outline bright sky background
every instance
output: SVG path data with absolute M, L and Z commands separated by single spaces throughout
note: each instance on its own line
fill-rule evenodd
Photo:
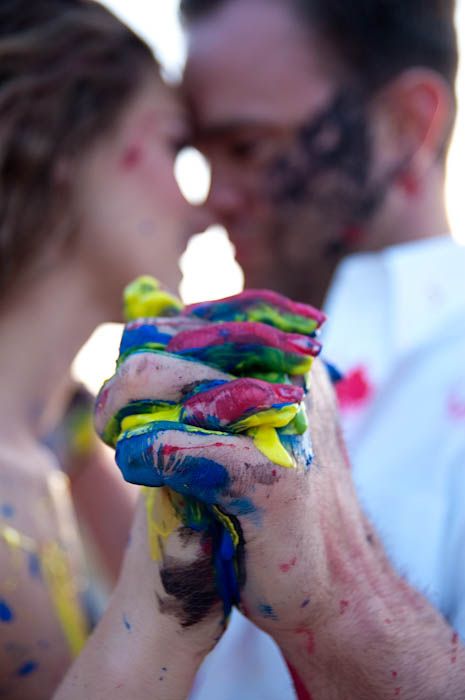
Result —
M 184 277 L 180 292 L 187 303 L 210 298 L 217 298 L 240 291 L 242 284 L 242 275 L 234 259 L 233 250 L 223 230 L 216 228 L 192 240 L 181 263 Z M 100 0 L 136 30 L 156 51 L 169 76 L 176 78 L 181 73 L 185 52 L 185 45 L 177 17 L 178 0 Z M 452 230 L 456 238 L 465 244 L 465 213 L 463 179 L 465 144 L 465 0 L 458 0 L 458 31 L 464 59 L 461 63 L 458 84 L 459 110 L 456 130 L 450 156 L 447 195 Z M 103 379 L 112 373 L 120 334 L 120 326 L 108 325 L 98 331 L 80 353 L 74 364 L 74 373 L 95 392 L 99 387 Z M 208 173 L 200 158 L 189 152 L 182 156 L 177 166 L 178 179 L 185 194 L 194 200 L 200 200 L 208 188 Z

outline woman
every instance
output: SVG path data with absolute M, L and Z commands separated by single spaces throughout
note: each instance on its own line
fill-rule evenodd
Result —
M 67 380 L 70 364 L 81 345 L 100 322 L 119 319 L 118 301 L 125 285 L 137 275 L 152 271 L 170 284 L 176 283 L 178 257 L 195 214 L 182 198 L 173 175 L 174 155 L 187 136 L 184 117 L 175 95 L 161 81 L 158 68 L 148 47 L 99 4 L 84 0 L 3 0 L 0 6 L 0 362 L 2 377 L 0 410 L 0 697 L 22 699 L 103 697 L 152 699 L 156 682 L 157 698 L 186 696 L 195 671 L 216 637 L 221 614 L 187 632 L 157 609 L 155 593 L 159 584 L 157 568 L 148 555 L 143 509 L 136 516 L 131 543 L 116 590 L 109 607 L 90 641 L 86 641 L 87 626 L 79 592 L 85 587 L 79 539 L 66 479 L 57 468 L 51 453 L 42 446 L 42 439 L 57 419 L 56 389 Z M 114 503 L 100 506 L 107 521 L 118 518 Z M 86 645 L 74 667 L 71 661 Z

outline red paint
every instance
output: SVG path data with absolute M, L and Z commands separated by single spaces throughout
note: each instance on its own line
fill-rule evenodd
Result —
M 397 696 L 397 697 L 401 695 L 401 687 L 395 689 L 395 696 Z
M 359 366 L 347 373 L 341 381 L 336 384 L 335 388 L 339 404 L 341 411 L 345 411 L 358 410 L 364 407 L 370 400 L 374 393 L 374 388 L 369 376 L 367 368 L 363 366 Z
M 313 699 L 310 693 L 306 688 L 296 669 L 289 663 L 287 663 L 289 670 L 294 686 L 298 700 L 313 700 Z
M 393 679 L 397 678 L 398 674 L 396 671 L 392 671 L 392 675 Z
M 458 633 L 454 632 L 452 638 L 452 644 L 453 646 L 457 646 L 459 641 Z
M 127 147 L 124 152 L 121 158 L 121 166 L 124 170 L 128 171 L 133 169 L 138 166 L 142 159 L 143 153 L 141 147 L 134 144 Z
M 349 601 L 345 600 L 341 600 L 340 603 L 340 615 L 342 615 L 346 612 L 349 607 L 350 604 Z
M 420 183 L 417 177 L 411 172 L 405 171 L 398 176 L 397 182 L 401 188 L 409 198 L 415 198 L 419 194 L 420 190 Z
M 313 631 L 303 627 L 296 628 L 296 632 L 299 636 L 302 635 L 305 637 L 305 642 L 306 650 L 309 656 L 313 655 L 315 651 L 315 639 Z
M 208 444 L 202 445 L 201 444 L 181 447 L 182 446 L 163 445 L 162 449 L 163 457 L 168 457 L 179 452 L 197 450 L 207 449 L 214 448 L 226 447 L 235 449 L 237 446 L 230 444 L 219 443 Z
M 198 329 L 182 331 L 169 341 L 166 351 L 175 353 L 187 350 L 209 348 L 229 343 L 248 346 L 252 345 L 269 347 L 278 349 L 284 352 L 300 356 L 318 356 L 322 348 L 321 344 L 315 339 L 297 334 L 286 333 L 266 324 L 254 322 L 227 322 L 211 325 L 206 325 Z
M 283 573 L 287 573 L 295 566 L 297 562 L 297 558 L 295 556 L 289 563 L 285 563 L 280 565 L 279 567 L 280 569 Z

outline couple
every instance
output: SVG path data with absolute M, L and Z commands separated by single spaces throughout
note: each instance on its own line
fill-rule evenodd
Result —
M 421 238 L 420 250 L 439 266 L 448 254 L 447 225 L 442 196 L 445 157 L 454 115 L 453 83 L 457 64 L 452 3 L 358 2 L 357 8 L 335 1 L 185 0 L 182 4 L 190 48 L 183 89 L 189 120 L 176 94 L 162 83 L 149 49 L 99 5 L 83 0 L 6 0 L 0 9 L 1 201 L 2 358 L 0 548 L 2 579 L 0 593 L 1 669 L 0 692 L 4 698 L 183 698 L 189 695 L 200 666 L 223 632 L 221 603 L 214 600 L 207 613 L 188 626 L 166 606 L 167 576 L 150 556 L 144 501 L 138 502 L 123 566 L 107 609 L 89 640 L 79 586 L 84 571 L 69 486 L 41 441 L 61 412 L 60 389 L 75 353 L 100 322 L 120 319 L 120 297 L 127 282 L 149 271 L 173 287 L 177 280 L 177 260 L 188 234 L 205 226 L 206 214 L 183 201 L 172 174 L 175 155 L 182 144 L 193 143 L 207 155 L 213 170 L 208 210 L 229 229 L 250 287 L 272 287 L 299 300 L 320 305 L 338 263 L 351 251 L 377 251 Z M 204 495 L 211 505 L 227 508 L 231 483 L 238 498 L 253 500 L 260 520 L 245 512 L 236 515 L 245 541 L 246 579 L 240 595 L 243 614 L 274 639 L 288 665 L 298 698 L 463 698 L 465 654 L 454 627 L 461 623 L 459 546 L 463 520 L 442 501 L 438 513 L 421 511 L 405 529 L 436 531 L 430 542 L 436 566 L 457 564 L 443 581 L 441 614 L 396 573 L 357 501 L 340 432 L 333 392 L 325 371 L 316 363 L 307 410 L 314 453 L 313 468 L 276 471 L 277 479 L 263 478 L 263 456 L 253 452 L 245 474 L 242 438 L 228 437 L 232 450 L 209 444 L 197 449 L 223 465 L 230 489 Z M 253 677 L 248 664 L 255 648 L 280 697 L 292 697 L 291 685 L 273 643 L 237 616 L 208 661 L 204 682 L 213 677 L 216 696 L 233 697 L 255 697 L 272 697 L 265 678 Z M 397 390 L 398 374 L 385 359 L 399 339 L 385 336 L 388 314 L 364 311 L 384 295 L 359 286 L 352 307 L 342 304 L 360 281 L 360 267 L 339 269 L 340 298 L 329 297 L 340 318 L 333 321 L 345 339 L 357 330 L 358 317 L 367 319 L 382 368 L 372 372 Z M 444 347 L 424 340 L 431 324 L 444 321 L 436 287 L 427 299 L 419 341 L 409 350 L 438 393 L 443 365 L 450 369 L 463 354 L 463 331 L 452 313 Z M 165 543 L 165 559 L 208 577 L 198 536 L 179 528 Z M 103 549 L 120 526 L 113 475 L 101 476 L 107 503 L 97 502 L 96 534 Z M 173 357 L 159 368 L 157 381 L 169 391 L 181 391 L 211 371 L 199 362 L 186 367 Z M 417 274 L 415 256 L 403 256 L 400 266 L 392 251 L 380 267 L 371 267 L 371 256 L 360 259 L 377 284 L 401 276 L 400 287 Z M 460 491 L 459 471 L 446 470 L 465 453 L 458 430 L 447 444 L 452 456 L 448 468 L 438 464 L 441 494 L 452 501 Z M 385 453 L 378 441 L 378 456 L 371 464 L 373 473 L 395 493 L 405 491 L 404 475 L 388 449 L 392 476 L 377 468 Z M 119 402 L 136 400 L 137 375 L 115 384 Z M 347 384 L 339 392 L 346 405 L 370 393 L 370 382 L 360 374 L 358 398 Z M 415 311 L 401 325 L 409 341 L 418 318 Z M 189 436 L 168 435 L 172 447 L 190 447 Z M 408 454 L 414 471 L 425 467 L 411 448 Z M 388 520 L 402 520 L 403 513 L 394 506 Z M 355 435 L 364 416 L 351 414 Z M 433 447 L 444 446 L 446 435 L 437 433 Z

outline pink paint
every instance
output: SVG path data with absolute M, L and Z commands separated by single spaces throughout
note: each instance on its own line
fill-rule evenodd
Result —
M 315 651 L 315 639 L 313 631 L 308 629 L 304 627 L 300 627 L 296 629 L 296 633 L 300 636 L 304 636 L 305 640 L 305 644 L 306 650 L 309 656 L 313 655 Z
M 287 663 L 289 670 L 294 686 L 298 700 L 313 700 L 313 699 L 310 693 L 306 688 L 296 669 L 288 662 Z
M 283 573 L 287 573 L 295 566 L 297 562 L 297 558 L 293 556 L 293 559 L 288 563 L 281 564 L 279 567 L 280 569 Z
M 455 394 L 452 394 L 449 398 L 447 404 L 447 411 L 449 419 L 454 422 L 459 421 L 465 421 L 465 399 L 462 398 Z
M 392 671 L 392 675 L 393 679 L 396 679 L 398 675 L 399 674 L 395 671 Z
M 454 632 L 452 638 L 452 644 L 453 646 L 457 646 L 459 641 L 458 633 Z
M 340 615 L 342 615 L 346 612 L 349 607 L 350 604 L 349 601 L 345 600 L 341 600 L 340 603 Z
M 401 695 L 401 687 L 399 687 L 395 689 L 395 693 L 394 693 L 397 697 Z
M 181 447 L 179 446 L 165 445 L 162 447 L 162 451 L 163 457 L 168 457 L 179 452 L 205 449 L 225 447 L 231 448 L 235 448 L 235 445 L 226 444 L 219 442 L 215 443 L 206 445 L 196 445 Z
M 359 410 L 365 406 L 371 399 L 374 393 L 374 387 L 370 379 L 367 368 L 363 366 L 358 366 L 345 375 L 344 379 L 337 383 L 335 387 L 340 409 L 344 412 Z

